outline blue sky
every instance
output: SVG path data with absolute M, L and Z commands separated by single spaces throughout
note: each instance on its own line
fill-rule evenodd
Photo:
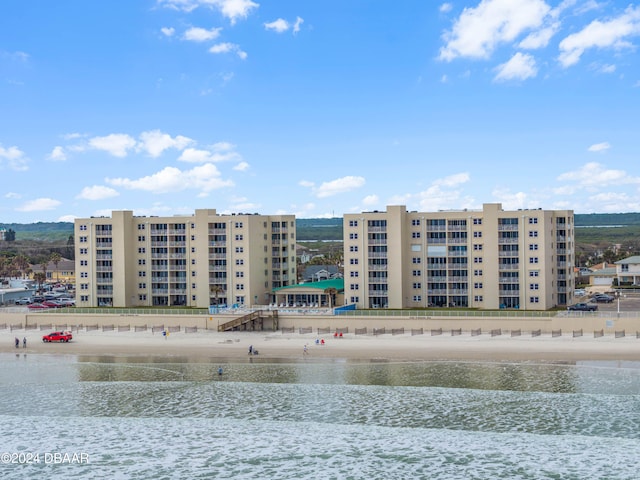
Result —
M 481 208 L 483 203 L 501 202 L 504 208 L 572 209 L 577 213 L 640 212 L 640 3 L 590 0 L 527 0 L 403 1 L 361 0 L 285 1 L 219 0 L 60 1 L 4 0 L 0 8 L 0 222 L 67 221 L 129 208 L 137 215 L 191 214 L 195 208 L 215 208 L 221 213 L 294 214 L 301 218 L 336 216 L 401 204 L 418 211 Z

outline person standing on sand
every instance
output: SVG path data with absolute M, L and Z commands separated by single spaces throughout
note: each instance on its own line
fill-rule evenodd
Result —
M 18 348 L 19 348 L 20 341 L 18 337 L 15 337 L 15 347 Z
M 23 348 L 26 348 L 27 346 L 27 342 L 26 335 L 23 339 Z
M 307 344 L 305 344 L 303 350 L 303 355 L 307 355 L 308 353 L 308 349 Z

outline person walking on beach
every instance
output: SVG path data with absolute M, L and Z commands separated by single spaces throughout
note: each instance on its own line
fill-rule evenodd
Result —
M 23 339 L 23 348 L 26 348 L 27 346 L 27 342 L 26 335 Z
M 20 341 L 18 337 L 15 337 L 15 347 L 18 348 L 19 348 Z
M 308 355 L 308 349 L 307 344 L 305 344 L 303 350 L 303 355 Z
M 254 346 L 250 345 L 248 350 L 248 354 L 251 355 L 253 354 L 253 347 Z

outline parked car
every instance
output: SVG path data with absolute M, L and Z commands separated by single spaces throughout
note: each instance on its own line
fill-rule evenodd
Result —
M 613 296 L 605 294 L 597 294 L 592 297 L 592 300 L 598 303 L 609 303 L 613 302 L 614 298 Z
M 33 303 L 31 299 L 32 298 L 24 297 L 15 301 L 15 304 L 18 305 L 29 305 Z
M 58 302 L 64 307 L 74 307 L 75 305 L 75 300 L 73 299 L 68 299 L 64 298 L 66 299 L 59 299 Z
M 28 304 L 28 309 L 31 310 L 41 310 L 41 309 L 45 310 L 51 308 L 47 306 L 42 304 L 43 303 L 33 303 L 29 305 Z
M 594 304 L 581 302 L 583 303 L 577 303 L 568 307 L 569 312 L 570 311 L 596 311 L 598 308 L 598 306 Z
M 47 343 L 52 342 L 68 342 L 73 339 L 71 331 L 58 331 L 56 332 L 52 332 L 42 337 L 43 342 Z
M 63 306 L 60 301 L 54 300 L 44 300 L 46 301 L 42 302 L 42 305 L 49 308 L 60 308 Z

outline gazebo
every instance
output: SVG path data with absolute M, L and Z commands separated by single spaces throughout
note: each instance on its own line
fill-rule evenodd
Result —
M 285 307 L 332 307 L 344 305 L 344 281 L 341 277 L 322 281 L 304 283 L 277 288 L 273 290 L 276 301 L 276 306 Z

